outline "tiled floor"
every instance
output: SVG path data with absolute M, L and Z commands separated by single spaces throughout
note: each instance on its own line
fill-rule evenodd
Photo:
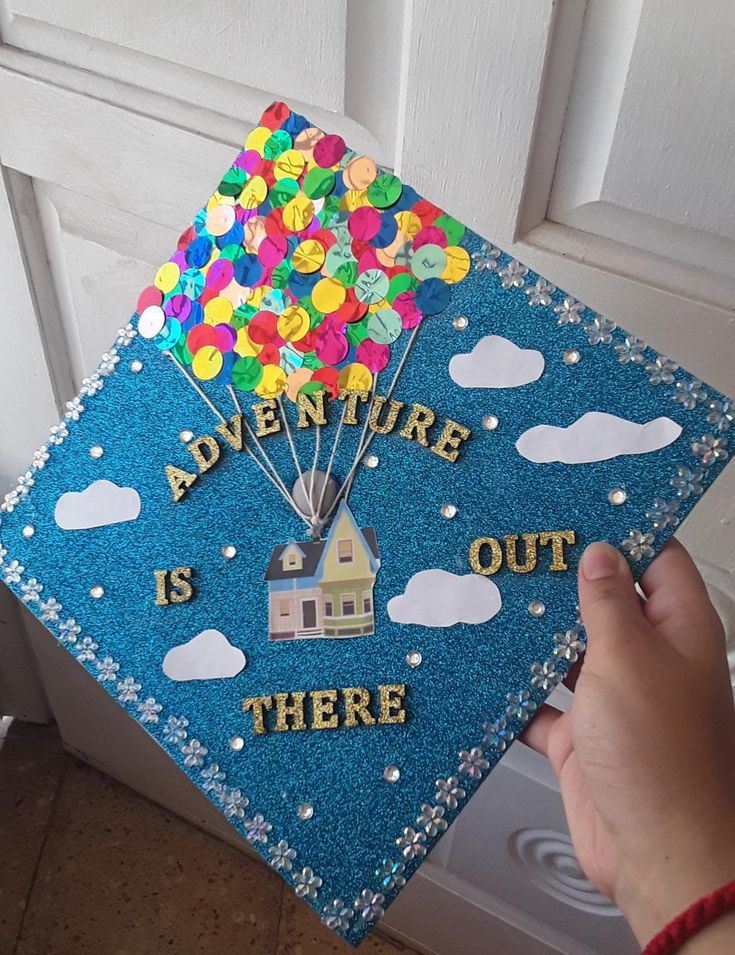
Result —
M 129 789 L 64 753 L 54 730 L 15 723 L 10 727 L 0 755 L 0 955 L 195 955 L 225 951 L 234 955 L 331 955 L 353 951 L 333 936 L 306 905 L 295 899 L 271 870 L 138 796 Z M 411 955 L 407 949 L 377 938 L 368 938 L 359 949 L 360 955 Z

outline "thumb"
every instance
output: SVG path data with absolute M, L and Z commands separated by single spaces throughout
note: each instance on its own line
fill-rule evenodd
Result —
M 649 628 L 645 620 L 629 566 L 621 553 L 609 544 L 600 541 L 590 545 L 583 554 L 579 565 L 578 586 L 581 616 L 589 641 L 588 657 L 593 659 L 599 655 L 607 655 L 607 651 L 614 648 L 618 652 L 622 645 Z

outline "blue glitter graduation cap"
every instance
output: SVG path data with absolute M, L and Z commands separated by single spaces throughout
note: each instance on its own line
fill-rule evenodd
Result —
M 138 303 L 136 312 L 2 505 L 0 563 L 3 579 L 89 673 L 151 734 L 242 835 L 330 927 L 355 945 L 381 915 L 502 754 L 584 649 L 585 637 L 576 609 L 575 569 L 585 544 L 600 537 L 620 546 L 639 575 L 728 460 L 731 402 L 467 229 L 394 176 L 277 102 L 267 113 Z

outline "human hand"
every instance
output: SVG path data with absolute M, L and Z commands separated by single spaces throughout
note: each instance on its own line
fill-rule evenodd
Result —
M 576 683 L 573 703 L 567 714 L 545 707 L 523 736 L 524 742 L 547 755 L 558 777 L 573 844 L 583 870 L 598 889 L 616 902 L 642 945 L 697 899 L 735 878 L 735 716 L 722 627 L 693 561 L 679 543 L 672 540 L 645 572 L 640 582 L 646 601 L 639 600 L 626 559 L 609 544 L 593 543 L 582 556 L 579 577 L 580 606 L 589 644 Z M 732 915 L 693 938 L 686 952 L 726 952 L 716 939 L 735 936 Z

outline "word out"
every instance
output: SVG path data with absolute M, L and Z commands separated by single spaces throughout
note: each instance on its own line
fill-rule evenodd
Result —
M 494 575 L 501 569 L 504 559 L 508 569 L 513 572 L 522 574 L 531 572 L 537 567 L 539 559 L 539 547 L 551 546 L 551 560 L 547 569 L 557 572 L 568 570 L 567 557 L 564 546 L 576 544 L 576 534 L 574 530 L 561 530 L 533 533 L 524 533 L 519 537 L 523 540 L 524 552 L 522 563 L 519 559 L 518 550 L 519 534 L 504 535 L 501 542 L 493 537 L 477 537 L 471 544 L 469 550 L 469 562 L 473 572 L 486 576 Z

